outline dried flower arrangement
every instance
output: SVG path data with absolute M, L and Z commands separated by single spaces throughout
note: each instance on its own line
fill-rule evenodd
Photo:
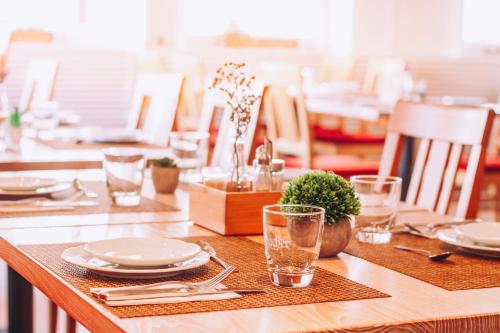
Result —
M 252 108 L 260 97 L 254 94 L 252 88 L 255 78 L 244 71 L 245 63 L 238 63 L 228 62 L 217 70 L 210 87 L 212 89 L 217 89 L 225 95 L 227 105 L 232 110 L 230 118 L 235 126 L 235 135 L 233 147 L 233 167 L 231 180 L 234 184 L 230 187 L 236 191 L 244 191 L 244 184 L 242 184 L 242 176 L 245 162 L 242 157 L 240 140 L 244 137 L 251 119 Z

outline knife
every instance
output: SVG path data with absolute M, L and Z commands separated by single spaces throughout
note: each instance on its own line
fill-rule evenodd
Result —
M 111 301 L 133 299 L 146 299 L 166 297 L 184 297 L 200 295 L 205 295 L 229 293 L 247 294 L 258 293 L 265 293 L 266 291 L 262 289 L 243 289 L 235 288 L 215 289 L 211 289 L 192 291 L 179 291 L 179 288 L 160 288 L 157 289 L 130 290 L 126 292 L 116 293 L 111 294 L 107 293 L 93 294 L 98 298 L 105 301 Z

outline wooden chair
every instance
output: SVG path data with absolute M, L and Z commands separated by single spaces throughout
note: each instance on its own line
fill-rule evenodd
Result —
M 438 106 L 400 102 L 396 106 L 390 121 L 380 167 L 379 175 L 398 175 L 404 141 L 409 137 L 416 138 L 420 140 L 406 199 L 407 203 L 412 204 L 435 211 L 440 214 L 447 214 L 450 206 L 450 199 L 455 185 L 456 175 L 464 148 L 470 147 L 470 154 L 455 214 L 458 218 L 475 218 L 478 208 L 481 180 L 483 173 L 485 156 L 493 120 L 494 112 L 485 108 L 450 106 Z
M 382 118 L 378 121 L 367 121 L 363 119 L 358 119 L 354 116 L 347 120 L 344 115 L 339 115 L 334 123 L 334 126 L 326 126 L 323 122 L 324 116 L 318 117 L 313 128 L 314 136 L 317 141 L 333 144 L 335 148 L 335 152 L 341 154 L 355 154 L 359 156 L 379 156 L 382 151 L 385 137 L 384 132 L 385 122 Z M 401 80 L 405 67 L 405 61 L 401 59 L 387 59 L 373 59 L 368 62 L 367 67 L 362 84 L 360 94 L 355 94 L 349 97 L 353 99 L 369 96 L 376 96 L 384 104 L 391 105 L 395 103 L 399 97 L 401 89 Z M 357 122 L 356 131 L 345 129 L 353 122 Z M 376 128 L 376 131 L 369 132 L 367 128 Z
M 230 119 L 231 109 L 225 108 L 220 125 L 218 130 L 217 137 L 211 160 L 210 166 L 215 167 L 220 167 L 223 169 L 227 169 L 231 166 L 233 137 L 235 133 L 235 128 Z M 248 164 L 253 158 L 255 150 L 257 146 L 257 138 L 256 134 L 259 123 L 261 113 L 263 109 L 263 101 L 265 101 L 267 97 L 267 87 L 258 82 L 254 82 L 254 94 L 257 96 L 261 96 L 253 106 L 251 112 L 251 120 L 248 126 L 245 138 L 245 159 Z
M 167 144 L 170 133 L 174 127 L 176 114 L 179 106 L 179 102 L 183 81 L 183 75 L 179 74 L 165 73 L 146 73 L 140 74 L 136 82 L 132 104 L 132 108 L 129 115 L 128 126 L 128 130 L 141 129 L 146 136 L 145 140 L 149 143 L 163 146 Z
M 37 60 L 29 63 L 25 79 L 20 98 L 19 107 L 21 111 L 29 110 L 32 104 L 47 102 L 51 100 L 54 89 L 58 64 L 55 60 Z
M 302 93 L 298 90 L 294 96 L 290 92 L 290 88 L 279 84 L 269 85 L 269 91 L 265 103 L 268 137 L 274 142 L 274 151 L 278 157 L 283 157 L 287 166 L 295 168 L 320 169 L 332 171 L 344 177 L 359 174 L 376 174 L 378 171 L 378 163 L 369 161 L 355 156 L 347 155 L 323 154 L 325 155 L 314 155 L 312 149 L 312 142 L 309 115 L 306 110 Z

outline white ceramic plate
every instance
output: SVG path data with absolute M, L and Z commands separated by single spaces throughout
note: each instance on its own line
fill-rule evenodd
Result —
M 204 265 L 209 262 L 210 257 L 207 252 L 201 251 L 194 257 L 186 261 L 170 265 L 152 268 L 138 268 L 109 263 L 94 257 L 84 249 L 84 244 L 80 246 L 69 248 L 62 253 L 61 257 L 64 261 L 77 266 L 88 269 L 93 272 L 100 275 L 115 278 L 148 279 L 172 276 L 180 273 L 183 271 L 195 268 Z
M 111 263 L 136 267 L 150 267 L 167 265 L 185 261 L 197 255 L 201 250 L 199 245 L 175 239 L 163 238 L 148 238 L 126 237 L 107 240 L 102 240 L 88 243 L 84 247 L 85 250 L 98 258 Z
M 494 247 L 483 245 L 481 245 L 461 239 L 454 229 L 442 229 L 437 232 L 438 239 L 448 244 L 456 246 L 461 250 L 474 254 L 491 257 L 500 258 L 500 247 Z
M 6 191 L 32 191 L 40 188 L 54 186 L 58 182 L 54 179 L 34 177 L 0 177 L 0 189 Z
M 472 223 L 459 226 L 455 228 L 456 233 L 463 239 L 482 244 L 494 246 L 500 246 L 500 223 L 492 222 L 482 222 L 480 223 Z
M 71 188 L 72 184 L 68 182 L 63 183 L 56 183 L 55 185 L 46 187 L 42 187 L 32 190 L 23 190 L 19 191 L 19 190 L 13 191 L 15 190 L 6 190 L 0 189 L 0 196 L 17 196 L 15 197 L 23 196 L 28 197 L 41 196 L 58 193 L 59 192 L 65 191 Z

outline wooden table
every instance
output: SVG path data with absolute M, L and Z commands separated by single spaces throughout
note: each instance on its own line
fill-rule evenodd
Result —
M 100 147 L 96 148 L 80 147 L 76 144 L 72 149 L 56 149 L 33 139 L 24 137 L 21 142 L 19 151 L 8 151 L 0 153 L 0 171 L 48 170 L 52 169 L 85 169 L 100 168 L 103 157 Z M 159 148 L 156 147 L 147 149 L 147 158 L 150 159 L 162 157 L 169 155 L 169 151 L 165 148 Z M 117 145 L 109 144 L 108 147 L 118 146 Z
M 209 235 L 213 233 L 186 221 L 172 222 L 161 218 L 157 220 L 138 220 L 134 224 L 123 217 L 124 224 L 110 223 L 101 219 L 99 224 L 87 224 L 93 217 L 88 215 L 69 215 L 65 217 L 69 226 L 55 226 L 50 221 L 52 217 L 32 217 L 32 222 L 40 223 L 37 228 L 11 225 L 7 228 L 0 229 L 0 257 L 31 284 L 38 288 L 89 330 L 97 332 L 161 332 L 239 331 L 246 332 L 339 330 L 360 331 L 385 331 L 391 328 L 397 331 L 406 330 L 418 332 L 431 331 L 453 332 L 472 331 L 481 327 L 492 332 L 500 330 L 500 288 L 469 290 L 451 292 L 426 283 L 347 254 L 340 254 L 338 258 L 320 260 L 319 266 L 348 278 L 391 295 L 389 298 L 315 304 L 167 316 L 121 319 L 104 310 L 100 305 L 53 274 L 21 250 L 17 245 L 46 243 L 79 242 L 122 236 L 180 237 L 186 236 Z M 414 223 L 452 221 L 452 218 L 420 210 L 409 209 L 399 214 L 398 220 Z M 175 196 L 155 196 L 157 200 L 186 209 L 188 197 L 183 190 L 178 190 Z M 145 187 L 145 194 L 154 197 L 148 180 Z M 261 237 L 257 236 L 252 240 L 261 241 Z M 99 172 L 94 171 L 96 178 Z M 110 216 L 110 220 L 118 221 Z

